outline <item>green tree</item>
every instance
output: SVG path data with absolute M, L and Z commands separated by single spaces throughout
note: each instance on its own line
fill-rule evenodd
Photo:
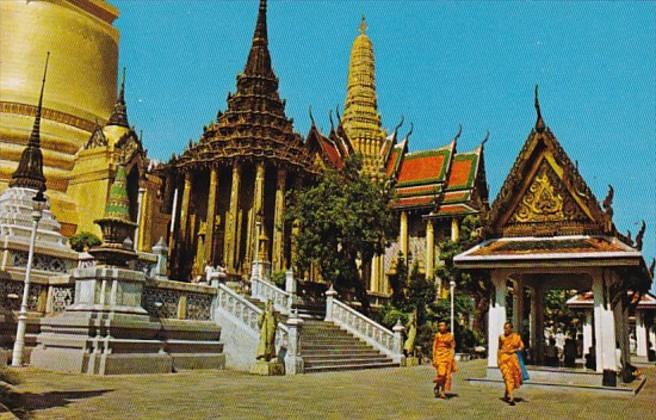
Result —
M 479 216 L 467 216 L 462 220 L 459 241 L 455 242 L 450 240 L 442 241 L 438 244 L 440 251 L 440 258 L 445 263 L 437 267 L 435 271 L 436 276 L 448 284 L 452 280 L 454 280 L 458 291 L 461 291 L 470 296 L 474 299 L 474 307 L 472 312 L 474 317 L 473 328 L 477 333 L 482 334 L 485 323 L 484 319 L 489 307 L 489 301 L 492 290 L 488 276 L 484 273 L 479 273 L 465 272 L 454 266 L 453 259 L 455 256 L 471 248 L 481 241 L 481 225 Z
M 289 210 L 286 214 L 287 219 L 296 223 L 300 232 L 294 239 L 297 252 L 293 264 L 298 272 L 306 272 L 312 263 L 318 267 L 322 277 L 333 284 L 338 291 L 354 290 L 357 298 L 362 305 L 363 312 L 369 313 L 370 307 L 366 291 L 368 264 L 373 256 L 382 254 L 387 243 L 393 238 L 394 230 L 393 218 L 387 205 L 390 197 L 390 184 L 373 182 L 359 173 L 361 166 L 360 159 L 356 157 L 345 160 L 345 166 L 339 171 L 328 169 L 319 178 L 317 183 L 304 190 L 293 193 L 290 197 Z M 359 262 L 364 262 L 361 271 L 358 266 Z
M 78 233 L 74 235 L 69 238 L 69 242 L 71 246 L 75 251 L 80 252 L 85 251 L 94 246 L 101 245 L 101 240 L 97 236 L 92 233 L 83 231 Z

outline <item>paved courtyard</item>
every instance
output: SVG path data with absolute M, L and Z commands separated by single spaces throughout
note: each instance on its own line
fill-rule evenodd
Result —
M 431 380 L 434 372 L 427 366 L 404 369 L 390 369 L 305 375 L 293 377 L 257 377 L 234 371 L 200 371 L 163 375 L 96 377 L 47 372 L 34 369 L 22 370 L 24 381 L 22 388 L 34 419 L 214 419 L 438 419 L 530 418 L 561 419 L 638 419 L 651 418 L 656 402 L 656 368 L 644 369 L 649 379 L 638 396 L 631 398 L 610 396 L 606 394 L 522 388 L 516 395 L 524 400 L 512 408 L 501 401 L 502 387 L 486 385 L 470 385 L 464 378 L 483 375 L 484 360 L 462 363 L 453 388 L 458 395 L 447 401 L 433 399 Z

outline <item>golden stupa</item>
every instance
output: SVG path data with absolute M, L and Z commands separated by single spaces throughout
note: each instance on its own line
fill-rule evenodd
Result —
M 6 189 L 12 173 L 16 170 L 21 154 L 27 143 L 36 111 L 41 68 L 46 52 L 50 52 L 48 91 L 44 98 L 41 128 L 41 141 L 47 190 L 53 212 L 62 226 L 62 232 L 68 237 L 76 232 L 87 231 L 100 235 L 100 230 L 92 221 L 102 216 L 106 199 L 118 165 L 123 165 L 128 172 L 132 219 L 137 222 L 142 213 L 152 213 L 150 208 L 158 208 L 156 198 L 161 181 L 147 173 L 148 162 L 139 138 L 127 122 L 123 87 L 117 97 L 117 76 L 119 32 L 112 24 L 119 15 L 118 9 L 104 0 L 68 0 L 46 1 L 2 0 L 0 4 L 0 136 L 0 192 Z M 138 249 L 151 246 L 150 228 L 140 228 L 136 240 Z M 114 115 L 122 116 L 120 121 L 110 121 Z M 165 228 L 167 220 L 157 219 Z

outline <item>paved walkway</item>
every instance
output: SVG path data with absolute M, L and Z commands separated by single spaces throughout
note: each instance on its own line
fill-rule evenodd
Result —
M 648 377 L 647 384 L 637 397 L 610 397 L 606 394 L 523 388 L 516 394 L 524 400 L 512 408 L 499 400 L 503 392 L 501 387 L 486 385 L 471 385 L 463 379 L 484 373 L 484 360 L 462 363 L 453 390 L 459 394 L 447 401 L 435 399 L 432 394 L 433 371 L 428 366 L 304 375 L 292 377 L 257 377 L 233 371 L 201 371 L 162 375 L 96 377 L 55 373 L 29 369 L 22 370 L 24 383 L 21 387 L 35 419 L 142 419 L 363 419 L 511 419 L 629 419 L 651 418 L 656 406 L 656 368 L 643 369 Z

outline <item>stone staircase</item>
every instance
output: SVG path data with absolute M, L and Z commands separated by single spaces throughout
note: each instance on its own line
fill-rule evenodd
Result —
M 304 372 L 308 373 L 375 368 L 397 367 L 400 363 L 394 363 L 392 359 L 330 322 L 313 319 L 305 319 L 302 335 L 301 354 L 305 363 Z

